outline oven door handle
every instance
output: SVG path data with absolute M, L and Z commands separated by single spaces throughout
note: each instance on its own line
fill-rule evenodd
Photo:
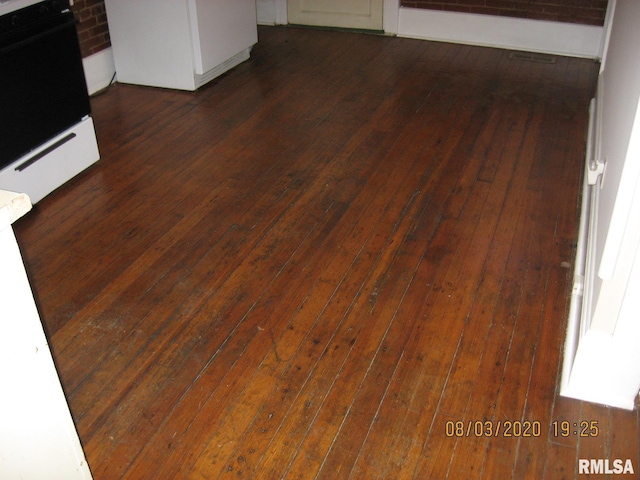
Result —
M 21 164 L 15 167 L 15 171 L 20 172 L 24 170 L 33 164 L 53 151 L 59 148 L 63 145 L 72 140 L 76 137 L 76 134 L 72 132 L 57 141 Z
M 26 36 L 26 38 L 12 42 L 5 46 L 0 48 L 0 54 L 7 53 L 37 41 L 67 28 L 70 26 L 75 26 L 77 22 L 74 16 L 69 11 L 69 16 L 64 19 L 63 23 L 59 23 L 49 27 L 44 31 L 31 35 Z

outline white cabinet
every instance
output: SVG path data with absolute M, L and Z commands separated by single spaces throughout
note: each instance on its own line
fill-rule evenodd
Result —
M 118 82 L 187 90 L 194 90 L 249 58 L 252 46 L 257 42 L 257 25 L 255 0 L 110 0 L 105 1 Z

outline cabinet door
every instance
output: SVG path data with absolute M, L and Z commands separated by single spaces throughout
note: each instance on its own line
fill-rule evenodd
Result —
M 375 30 L 383 30 L 383 0 L 288 0 L 287 7 L 288 21 L 292 24 L 297 24 Z

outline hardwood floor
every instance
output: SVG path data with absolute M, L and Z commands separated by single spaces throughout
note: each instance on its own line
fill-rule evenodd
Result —
M 102 161 L 45 199 L 15 227 L 54 356 L 95 479 L 330 478 L 377 479 L 551 479 L 596 478 L 578 473 L 578 458 L 631 459 L 640 470 L 639 415 L 557 396 L 575 247 L 588 103 L 593 94 L 599 65 L 591 60 L 555 57 L 549 63 L 515 59 L 503 50 L 312 29 L 262 27 L 251 59 L 194 94 L 117 84 L 92 101 Z M 591 437 L 557 435 L 553 421 L 597 422 L 598 433 Z

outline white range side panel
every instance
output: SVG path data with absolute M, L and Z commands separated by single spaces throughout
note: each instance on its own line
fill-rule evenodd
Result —
M 0 311 L 0 384 L 2 391 L 0 398 L 0 479 L 43 480 L 90 480 L 92 476 L 81 446 L 49 348 L 31 291 L 18 246 L 10 224 L 6 207 L 0 209 Z
M 193 41 L 195 68 L 197 74 L 202 75 L 228 60 L 244 50 L 252 47 L 257 41 L 257 17 L 255 0 L 189 0 L 190 21 L 193 34 Z

